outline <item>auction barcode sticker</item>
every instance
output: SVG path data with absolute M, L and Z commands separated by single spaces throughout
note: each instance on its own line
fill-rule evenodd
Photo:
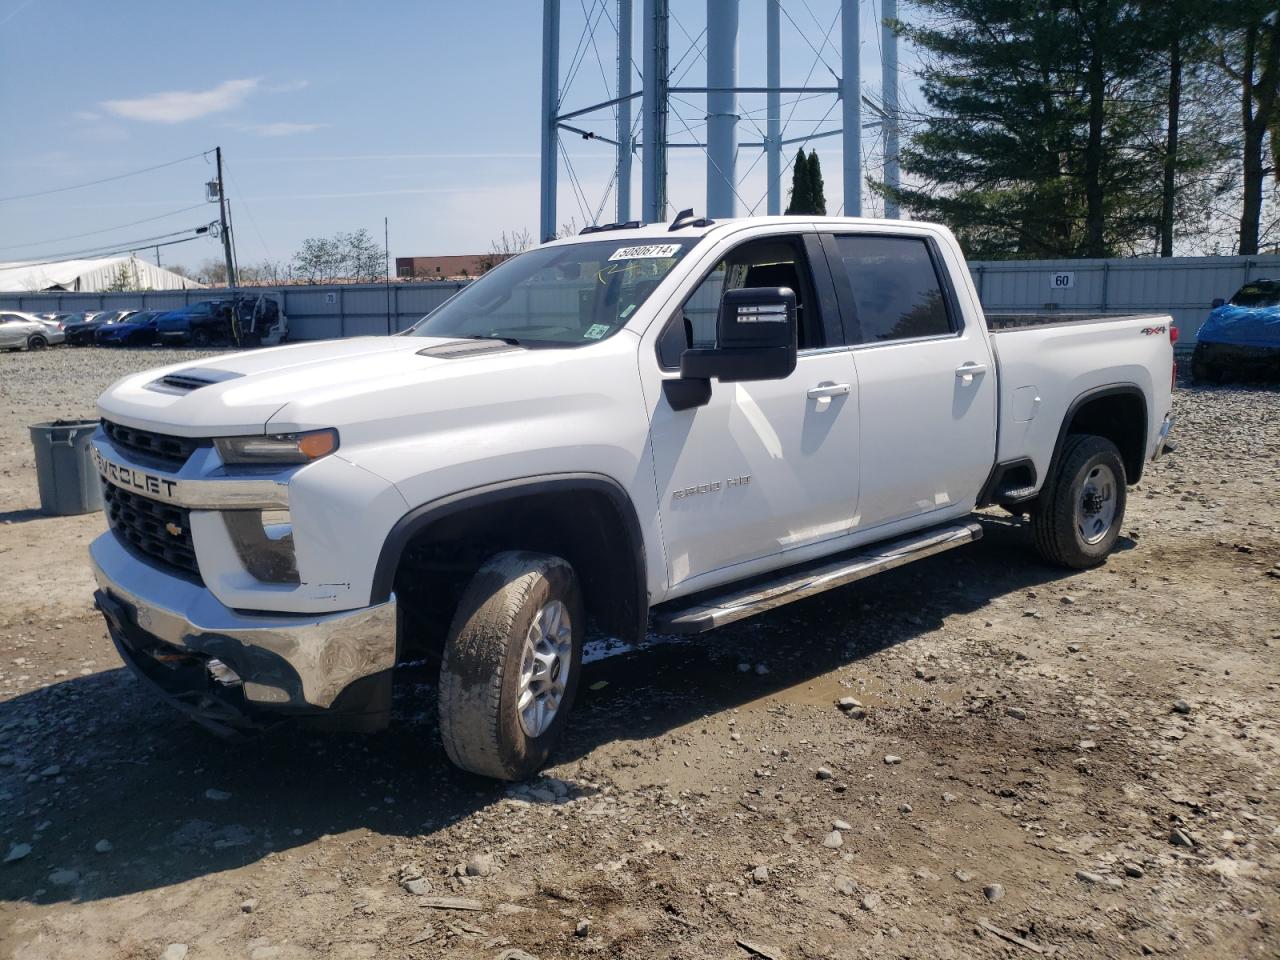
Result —
M 619 249 L 612 254 L 608 260 L 612 261 L 648 258 L 668 258 L 674 256 L 681 248 L 679 244 L 650 244 L 646 245 L 624 247 Z

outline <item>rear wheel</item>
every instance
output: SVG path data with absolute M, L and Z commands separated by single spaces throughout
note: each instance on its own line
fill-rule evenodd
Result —
M 440 730 L 446 752 L 456 765 L 474 773 L 506 780 L 521 780 L 535 773 L 545 762 L 560 737 L 577 689 L 585 621 L 579 584 L 571 566 L 560 557 L 530 552 L 505 552 L 492 557 L 477 572 L 463 594 L 450 627 L 441 668 L 439 695 Z
M 207 330 L 201 328 L 197 328 L 191 332 L 191 342 L 193 346 L 200 348 L 209 346 L 210 342 L 210 336 Z
M 1075 434 L 1068 437 L 1057 463 L 1037 501 L 1031 524 L 1036 548 L 1044 559 L 1054 564 L 1074 569 L 1085 569 L 1102 563 L 1113 549 L 1123 522 L 1126 503 L 1125 468 L 1118 449 L 1112 441 L 1095 435 Z
M 28 340 L 27 345 L 29 350 L 37 351 L 45 349 L 48 345 L 46 338 L 39 334 L 34 334 Z

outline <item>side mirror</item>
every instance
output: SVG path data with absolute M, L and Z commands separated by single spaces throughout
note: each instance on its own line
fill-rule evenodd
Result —
M 1225 300 L 1222 298 L 1216 298 L 1212 300 L 1211 308 L 1215 309 L 1225 305 Z
M 790 375 L 796 365 L 797 338 L 796 297 L 790 288 L 750 288 L 726 291 L 721 301 L 717 323 L 717 347 L 689 349 L 682 355 L 681 374 L 684 379 L 717 379 L 724 382 L 782 379 Z

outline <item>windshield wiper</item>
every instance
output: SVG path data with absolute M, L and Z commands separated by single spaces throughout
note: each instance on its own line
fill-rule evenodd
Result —
M 466 335 L 462 339 L 477 340 L 489 340 L 502 342 L 511 345 L 517 346 L 521 345 L 521 341 L 517 338 L 494 335 Z

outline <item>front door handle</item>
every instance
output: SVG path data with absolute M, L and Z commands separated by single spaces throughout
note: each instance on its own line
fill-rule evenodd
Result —
M 838 384 L 824 384 L 812 387 L 807 392 L 808 398 L 815 399 L 828 398 L 847 395 L 850 393 L 850 385 L 846 383 Z
M 979 363 L 968 362 L 956 368 L 955 373 L 956 377 L 962 381 L 965 385 L 972 383 L 977 375 L 984 374 L 987 372 L 987 365 Z

